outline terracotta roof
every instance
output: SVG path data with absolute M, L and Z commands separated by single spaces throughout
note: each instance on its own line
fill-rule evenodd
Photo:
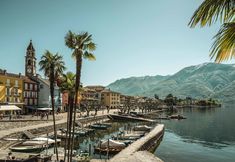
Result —
M 38 83 L 34 81 L 30 78 L 26 76 L 23 76 L 23 78 L 24 82 L 31 83 L 37 84 L 35 83 Z
M 10 77 L 18 78 L 22 78 L 22 77 L 21 73 L 17 74 L 11 73 L 7 73 L 7 71 L 5 70 L 0 69 L 0 75 L 2 75 Z
M 108 89 L 104 89 L 104 90 L 100 92 L 102 93 L 112 93 L 121 94 L 119 92 L 115 92 Z

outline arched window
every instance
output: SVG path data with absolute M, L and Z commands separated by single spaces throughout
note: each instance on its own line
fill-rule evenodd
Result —
M 29 61 L 28 59 L 28 61 L 27 65 L 31 65 L 32 64 L 30 59 Z

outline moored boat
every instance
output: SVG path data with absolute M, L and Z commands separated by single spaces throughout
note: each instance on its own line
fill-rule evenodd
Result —
M 126 144 L 122 142 L 116 141 L 111 139 L 107 139 L 109 140 L 106 140 L 102 142 L 95 147 L 94 149 L 95 153 L 108 154 L 106 153 L 112 154 L 116 154 L 118 153 L 126 147 Z
M 178 114 L 179 115 L 173 115 L 169 116 L 171 120 L 172 119 L 178 119 L 178 120 L 182 119 L 186 119 L 187 118 L 183 116 Z
M 55 144 L 55 140 L 53 140 L 49 138 L 41 137 L 36 137 L 38 138 L 34 138 L 28 141 L 25 141 L 18 144 L 14 145 L 10 148 L 10 150 L 18 152 L 36 152 L 41 151 Z M 59 140 L 58 141 L 59 143 Z
M 136 126 L 132 129 L 135 131 L 149 131 L 153 128 L 146 125 L 138 125 L 140 126 Z
M 98 124 L 94 124 L 90 126 L 91 128 L 96 129 L 104 130 L 108 129 L 109 125 L 108 127 L 106 124 L 96 123 Z

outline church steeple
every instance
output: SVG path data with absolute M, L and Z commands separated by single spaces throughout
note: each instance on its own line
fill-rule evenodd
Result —
M 36 74 L 36 63 L 35 50 L 32 43 L 32 40 L 30 40 L 30 42 L 27 48 L 25 59 L 25 75 L 31 77 L 31 76 L 35 76 Z

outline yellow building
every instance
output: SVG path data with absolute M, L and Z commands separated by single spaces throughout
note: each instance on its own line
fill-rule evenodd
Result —
M 20 75 L 22 74 L 15 74 L 7 73 L 6 70 L 1 70 L 0 68 L 0 104 L 10 104 L 15 105 L 22 108 L 23 106 L 23 77 Z
M 120 93 L 109 90 L 103 90 L 101 93 L 101 101 L 102 105 L 107 106 L 109 106 L 111 108 L 116 108 L 120 106 Z

